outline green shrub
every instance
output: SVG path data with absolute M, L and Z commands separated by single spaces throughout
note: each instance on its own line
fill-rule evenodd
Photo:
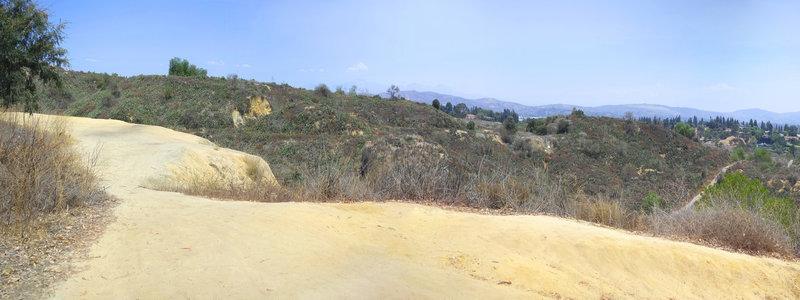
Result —
M 750 157 L 751 160 L 768 163 L 771 163 L 772 161 L 771 157 L 768 150 L 765 148 L 756 148 L 754 152 Z
M 742 147 L 738 147 L 732 152 L 731 156 L 732 160 L 737 161 L 744 160 L 746 159 L 746 155 L 745 151 Z
M 170 100 L 173 96 L 173 89 L 170 87 L 165 87 L 163 90 L 163 96 L 164 100 Z
M 475 122 L 471 120 L 467 123 L 466 128 L 469 130 L 475 130 Z
M 664 201 L 655 193 L 649 193 L 642 201 L 642 209 L 646 214 L 650 214 L 654 211 L 664 209 L 665 205 Z

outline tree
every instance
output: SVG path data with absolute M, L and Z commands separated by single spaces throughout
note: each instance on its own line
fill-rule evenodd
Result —
M 509 117 L 503 121 L 503 131 L 501 135 L 501 140 L 506 143 L 510 144 L 514 142 L 514 138 L 517 131 L 517 125 L 514 119 Z
M 398 98 L 399 92 L 399 87 L 393 84 L 387 89 L 387 92 L 392 100 L 396 100 Z
M 441 105 L 438 99 L 434 99 L 432 102 L 432 106 L 436 109 L 439 110 Z
M 675 132 L 676 132 L 690 139 L 694 137 L 694 131 L 691 127 L 691 126 L 685 123 L 679 122 L 675 125 Z
M 330 89 L 327 86 L 327 85 L 320 83 L 322 84 L 317 85 L 314 90 L 315 94 L 316 94 L 322 97 L 328 97 L 331 93 Z
M 23 103 L 25 112 L 31 113 L 38 108 L 38 97 L 36 91 L 36 79 L 45 84 L 53 84 L 57 87 L 62 87 L 62 82 L 58 72 L 59 68 L 68 64 L 66 57 L 67 51 L 59 46 L 63 39 L 62 33 L 65 27 L 63 23 L 51 24 L 48 19 L 49 15 L 46 9 L 41 9 L 34 2 L 23 0 L 0 0 L 0 99 L 4 108 L 19 103 Z
M 451 102 L 447 102 L 445 106 L 444 112 L 449 114 L 449 113 L 453 111 L 453 106 Z
M 176 57 L 171 59 L 169 63 L 169 69 L 168 74 L 171 75 L 187 77 L 207 77 L 207 70 L 205 69 L 199 68 L 194 65 L 189 63 L 188 60 L 183 59 Z
M 464 118 L 468 112 L 468 107 L 463 103 L 458 103 L 453 109 L 453 113 L 451 114 L 455 117 L 460 118 Z

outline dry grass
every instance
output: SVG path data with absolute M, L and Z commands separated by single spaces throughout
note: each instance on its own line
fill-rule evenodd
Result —
M 0 222 L 3 226 L 0 230 L 5 234 L 26 235 L 36 228 L 37 221 L 50 214 L 68 210 L 72 208 L 102 201 L 108 198 L 92 170 L 97 159 L 84 160 L 73 149 L 71 140 L 66 131 L 66 124 L 55 120 L 46 122 L 33 117 L 7 113 L 0 113 Z
M 723 205 L 675 214 L 657 211 L 650 215 L 628 208 L 634 206 L 623 192 L 607 195 L 569 197 L 567 191 L 542 168 L 528 169 L 524 177 L 514 174 L 511 166 L 497 166 L 481 168 L 477 174 L 457 174 L 442 156 L 416 152 L 396 153 L 389 159 L 371 161 L 368 168 L 359 168 L 358 164 L 332 155 L 320 155 L 317 160 L 308 162 L 301 169 L 301 181 L 292 188 L 261 183 L 257 180 L 235 183 L 223 178 L 204 175 L 184 181 L 179 185 L 162 182 L 158 189 L 217 198 L 265 202 L 284 201 L 306 201 L 335 202 L 402 200 L 431 204 L 450 205 L 494 210 L 498 212 L 539 213 L 579 219 L 611 227 L 640 232 L 650 232 L 656 235 L 758 254 L 775 253 L 786 256 L 792 254 L 791 240 L 781 228 L 756 212 L 737 207 Z M 259 174 L 255 167 L 248 167 L 246 174 Z M 332 152 L 325 149 L 322 153 Z
M 634 212 L 626 209 L 617 201 L 612 201 L 601 199 L 584 201 L 577 201 L 574 218 L 600 224 L 612 227 L 635 231 L 640 231 L 646 229 L 640 213 Z
M 45 121 L 29 116 L 0 112 L 0 298 L 18 299 L 43 298 L 52 284 L 67 277 L 71 271 L 69 261 L 87 249 L 92 240 L 99 236 L 105 226 L 111 219 L 110 207 L 113 201 L 99 184 L 93 170 L 97 155 L 91 155 L 92 159 L 86 160 L 73 150 L 72 141 L 66 133 L 66 124 L 58 121 Z
M 673 213 L 659 212 L 650 216 L 648 220 L 649 231 L 657 235 L 711 245 L 758 255 L 771 254 L 777 254 L 788 257 L 797 255 L 793 252 L 791 238 L 779 225 L 755 211 L 740 207 L 730 202 L 720 202 L 712 206 L 699 209 L 686 210 Z
M 179 170 L 180 178 L 168 178 L 152 179 L 145 183 L 146 187 L 156 190 L 177 192 L 189 195 L 201 196 L 210 198 L 259 202 L 281 202 L 294 200 L 294 195 L 287 190 L 274 183 L 264 180 L 260 175 L 264 173 L 260 168 L 258 162 L 254 160 L 245 160 L 245 174 L 247 178 L 240 178 L 226 177 L 219 173 L 207 173 L 199 174 L 186 168 Z

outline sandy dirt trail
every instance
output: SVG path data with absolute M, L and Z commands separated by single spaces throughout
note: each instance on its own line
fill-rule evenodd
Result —
M 568 297 L 580 299 L 671 298 L 800 298 L 800 267 L 798 263 L 738 254 L 689 244 L 642 236 L 563 219 L 544 216 L 492 216 L 457 212 L 407 203 L 367 203 L 349 204 L 224 202 L 141 188 L 148 178 L 169 176 L 168 164 L 174 164 L 193 151 L 217 151 L 219 159 L 235 159 L 245 154 L 215 147 L 201 138 L 165 129 L 113 121 L 70 118 L 70 130 L 83 150 L 92 150 L 101 142 L 102 172 L 111 193 L 122 199 L 114 212 L 116 219 L 93 247 L 88 258 L 74 263 L 81 271 L 55 288 L 54 298 L 139 299 L 188 298 L 210 299 L 217 298 L 344 298 L 527 299 Z

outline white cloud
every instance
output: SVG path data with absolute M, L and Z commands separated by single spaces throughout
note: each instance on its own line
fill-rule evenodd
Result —
M 89 62 L 93 62 L 94 63 L 99 62 L 99 60 L 92 58 L 85 58 L 84 60 Z
M 367 65 L 362 62 L 360 62 L 356 64 L 347 68 L 347 71 L 350 72 L 355 72 L 368 71 L 368 69 Z
M 208 64 L 211 65 L 223 65 L 225 64 L 224 61 L 220 60 L 218 61 L 208 61 Z
M 248 68 L 251 66 L 248 64 L 237 64 L 234 66 L 239 67 Z

